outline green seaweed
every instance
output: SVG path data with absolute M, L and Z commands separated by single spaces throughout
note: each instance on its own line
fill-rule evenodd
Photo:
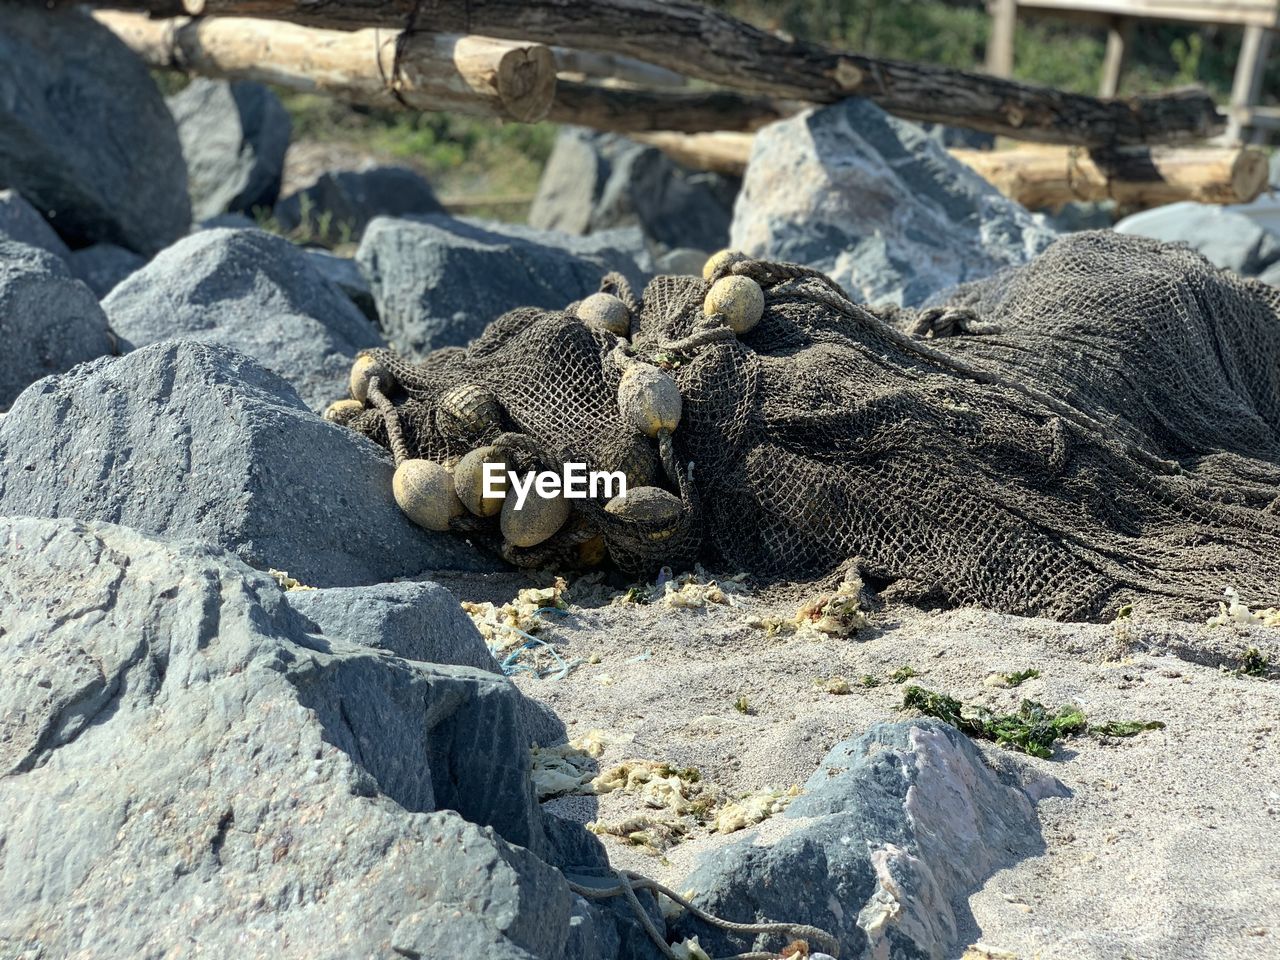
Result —
M 904 692 L 903 709 L 915 709 L 948 723 L 972 738 L 991 740 L 998 744 L 1044 759 L 1051 758 L 1054 745 L 1058 740 L 1085 733 L 1103 736 L 1132 736 L 1145 730 L 1162 729 L 1165 725 L 1159 721 L 1113 721 L 1095 725 L 1089 724 L 1083 710 L 1066 704 L 1053 713 L 1041 703 L 1024 698 L 1015 714 L 998 714 L 985 707 L 975 705 L 967 706 L 951 696 L 911 685 Z
M 1031 668 L 1025 670 L 1002 674 L 1000 676 L 1006 686 L 1011 688 L 1019 686 L 1027 680 L 1038 678 L 1042 675 L 1038 669 Z

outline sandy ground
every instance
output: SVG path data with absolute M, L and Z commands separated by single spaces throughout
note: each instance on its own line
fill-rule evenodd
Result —
M 679 611 L 652 605 L 574 605 L 540 632 L 565 658 L 587 660 L 561 679 L 515 678 L 520 689 L 556 711 L 572 739 L 602 730 L 606 744 L 599 770 L 633 757 L 699 769 L 703 784 L 727 797 L 802 784 L 831 746 L 881 720 L 904 718 L 901 684 L 887 678 L 906 664 L 920 673 L 908 682 L 1007 712 L 1026 696 L 1051 706 L 1077 704 L 1094 720 L 1161 720 L 1167 728 L 1124 739 L 1076 738 L 1059 745 L 1051 759 L 1039 760 L 985 743 L 981 747 L 992 765 L 1025 783 L 1036 798 L 1045 852 L 994 874 L 970 900 L 971 922 L 963 937 L 1020 958 L 1280 958 L 1280 698 L 1275 681 L 1232 673 L 1249 644 L 1280 663 L 1280 630 L 1131 621 L 1108 625 L 1070 625 L 963 610 L 930 613 L 905 607 L 882 611 L 853 639 L 774 635 L 748 624 L 754 617 L 793 615 L 795 598 L 744 595 L 734 604 Z M 614 865 L 642 871 L 676 887 L 700 858 L 743 835 L 718 835 L 695 823 L 683 840 L 657 852 L 605 837 Z M 548 808 L 581 821 L 616 820 L 645 810 L 635 793 L 549 799 Z M 515 575 L 443 582 L 463 599 L 506 602 L 524 582 Z M 1031 668 L 1042 674 L 1014 689 L 993 686 L 989 676 Z M 852 692 L 839 696 L 816 688 L 813 681 L 833 674 L 849 679 Z M 870 689 L 857 682 L 865 674 L 883 681 Z M 748 713 L 734 707 L 745 696 Z

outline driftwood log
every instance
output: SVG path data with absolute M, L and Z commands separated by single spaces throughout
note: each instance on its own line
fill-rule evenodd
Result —
M 942 67 L 877 59 L 780 37 L 688 0 L 383 0 L 182 0 L 187 14 L 260 17 L 334 29 L 373 27 L 489 36 L 603 51 L 636 58 L 712 83 L 788 99 L 830 103 L 852 95 L 866 96 L 893 114 L 916 120 L 948 123 L 1028 141 L 1096 146 L 1201 140 L 1221 130 L 1222 119 L 1207 94 L 1195 88 L 1158 96 L 1105 100 Z M 169 11 L 177 0 L 104 0 L 125 5 L 143 3 Z
M 1266 153 L 1255 147 L 1129 148 L 1091 152 L 1083 148 L 1025 145 L 1013 149 L 992 151 L 952 149 L 950 154 L 976 171 L 1005 195 L 1031 209 L 1055 208 L 1074 200 L 1114 200 L 1126 207 L 1147 208 L 1184 200 L 1218 204 L 1247 203 L 1257 198 L 1268 187 L 1269 171 Z M 753 136 L 749 133 L 723 132 L 685 134 L 676 132 L 634 133 L 634 139 L 652 144 L 686 166 L 731 174 L 742 174 L 751 154 Z
M 333 31 L 247 18 L 149 19 L 145 14 L 100 10 L 95 15 L 151 66 L 228 79 L 252 79 L 306 91 L 317 91 L 369 106 L 454 111 L 528 122 L 543 118 L 612 132 L 734 130 L 753 130 L 803 109 L 806 104 L 729 91 L 690 92 L 575 82 L 555 77 L 566 65 L 605 67 L 604 61 L 571 60 L 554 51 L 554 65 L 548 60 L 547 47 L 468 36 L 414 34 L 401 44 L 399 72 L 394 65 L 400 34 L 391 30 Z
M 422 34 L 405 37 L 384 30 L 330 31 L 254 19 L 218 18 L 150 20 L 143 14 L 99 11 L 94 15 L 153 67 L 178 69 L 212 77 L 259 80 L 301 90 L 319 92 L 370 106 L 401 106 L 421 110 L 446 110 L 526 122 L 541 120 L 551 110 L 556 88 L 556 62 L 550 48 L 538 43 L 520 43 L 473 36 Z
M 1248 203 L 1265 191 L 1269 176 L 1267 155 L 1259 149 L 1243 147 L 1132 149 L 1091 152 L 1082 149 L 1028 146 L 1013 150 L 991 151 L 953 150 L 951 154 L 976 171 L 1003 193 L 1032 209 L 1059 206 L 1069 201 L 1113 199 L 1124 207 L 1147 208 L 1185 200 L 1216 204 Z

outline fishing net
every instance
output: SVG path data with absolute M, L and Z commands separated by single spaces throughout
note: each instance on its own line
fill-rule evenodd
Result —
M 394 382 L 384 407 L 357 412 L 347 424 L 385 446 L 398 431 L 405 455 L 450 462 L 481 443 L 499 441 L 529 468 L 557 469 L 568 460 L 648 478 L 679 496 L 683 509 L 677 522 L 649 523 L 618 519 L 595 500 L 573 500 L 573 516 L 552 540 L 526 551 L 503 545 L 493 520 L 458 519 L 456 530 L 490 545 L 515 563 L 571 562 L 600 537 L 613 562 L 634 574 L 697 560 L 775 580 L 819 578 L 850 560 L 868 583 L 905 598 L 1067 620 L 1111 619 L 1127 603 L 1149 612 L 1202 619 L 1229 586 L 1251 603 L 1280 605 L 1280 295 L 1271 287 L 1218 270 L 1189 249 L 1105 231 L 1065 236 L 1032 263 L 959 288 L 919 311 L 855 305 L 821 273 L 790 265 L 742 259 L 719 270 L 756 279 L 767 297 L 764 317 L 754 329 L 737 337 L 702 313 L 709 280 L 659 276 L 638 301 L 616 276 L 603 284 L 633 307 L 628 339 L 588 328 L 572 311 L 516 310 L 494 321 L 469 348 L 439 350 L 418 363 L 379 353 Z M 637 358 L 659 366 L 678 383 L 683 417 L 666 444 L 642 435 L 622 415 L 617 400 L 621 371 Z M 498 399 L 503 416 L 480 430 L 464 425 L 441 401 L 449 390 L 478 385 Z

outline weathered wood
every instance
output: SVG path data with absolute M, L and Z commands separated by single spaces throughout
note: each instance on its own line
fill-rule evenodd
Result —
M 556 93 L 555 59 L 547 46 L 472 36 L 419 34 L 403 38 L 397 33 L 379 30 L 329 31 L 255 19 L 219 18 L 152 20 L 141 14 L 100 11 L 95 15 L 152 66 L 179 69 L 208 76 L 269 82 L 299 90 L 321 92 L 373 107 L 404 106 L 420 110 L 446 110 L 526 122 L 538 121 L 548 113 Z
M 1130 149 L 1092 153 L 1082 148 L 1026 146 L 1017 149 L 994 151 L 951 150 L 952 155 L 975 170 L 1004 194 L 1032 209 L 1055 208 L 1069 201 L 1114 199 L 1124 207 L 1147 208 L 1185 200 L 1218 204 L 1248 203 L 1266 190 L 1269 170 L 1266 153 L 1258 149 L 1237 147 Z
M 694 169 L 708 170 L 731 175 L 740 175 L 745 171 L 750 155 L 754 135 L 748 132 L 736 132 L 682 133 L 660 132 L 632 134 L 633 139 L 658 147 L 677 162 Z
M 1126 17 L 1117 17 L 1110 20 L 1107 27 L 1107 40 L 1099 92 L 1100 97 L 1113 97 L 1117 94 L 1122 73 L 1126 64 L 1128 49 L 1131 44 L 1134 20 Z
M 948 123 L 1029 141 L 1101 146 L 1203 139 L 1219 131 L 1221 120 L 1210 98 L 1201 89 L 1185 90 L 1159 96 L 1108 100 L 1016 83 L 1010 80 L 936 66 L 877 59 L 780 37 L 688 0 L 435 0 L 429 3 L 402 0 L 184 0 L 187 13 L 266 17 L 331 28 L 378 27 L 454 33 L 470 32 L 603 51 L 634 57 L 713 83 L 793 99 L 830 103 L 855 94 L 870 98 L 889 112 L 912 119 Z
M 559 74 L 578 82 L 597 80 L 614 81 L 653 88 L 679 88 L 687 86 L 688 78 L 674 71 L 629 57 L 589 50 L 579 50 L 566 47 L 552 47 Z
M 951 150 L 950 154 L 973 169 L 1005 195 L 1032 209 L 1055 208 L 1069 201 L 1114 199 L 1126 207 L 1146 208 L 1184 200 L 1221 204 L 1250 202 L 1266 189 L 1269 171 L 1266 153 L 1254 148 L 1127 148 L 1105 152 L 1074 148 L 1031 145 L 1000 151 Z M 753 134 L 724 132 L 696 134 L 659 132 L 633 135 L 635 139 L 657 146 L 678 162 L 693 168 L 739 175 L 746 169 L 752 146 Z
M 611 132 L 673 131 L 695 133 L 711 130 L 750 131 L 800 111 L 807 104 L 727 91 L 689 92 L 663 91 L 576 83 L 560 79 L 548 119 Z

